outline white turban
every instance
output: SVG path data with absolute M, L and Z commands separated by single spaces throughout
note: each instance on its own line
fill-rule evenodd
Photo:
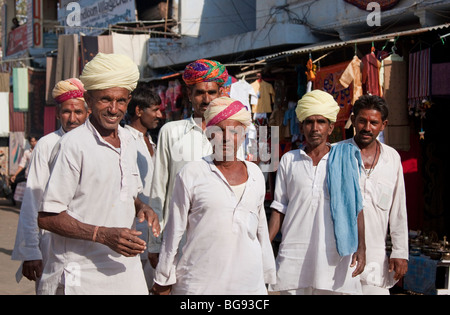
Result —
M 110 54 L 98 53 L 91 61 L 86 64 L 80 77 L 80 79 L 83 83 L 86 90 L 102 90 L 110 88 L 119 87 L 125 88 L 131 92 L 136 88 L 139 77 L 139 71 L 137 66 L 128 56 L 117 54 Z
M 326 92 L 319 90 L 315 90 L 305 94 L 298 102 L 296 110 L 296 114 L 300 122 L 302 122 L 308 117 L 315 115 L 320 115 L 326 118 L 332 122 L 336 122 L 337 116 L 339 112 L 340 108 L 338 104 L 330 94 Z
M 251 125 L 251 113 L 247 109 L 241 102 L 231 98 L 225 97 L 220 97 L 211 101 L 204 114 L 205 120 L 207 126 L 215 125 L 219 123 L 224 120 L 228 119 L 237 121 L 241 123 L 247 127 Z

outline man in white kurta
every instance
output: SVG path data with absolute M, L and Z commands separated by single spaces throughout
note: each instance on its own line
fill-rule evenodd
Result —
M 297 294 L 301 295 L 320 294 L 361 294 L 361 284 L 357 274 L 363 270 L 358 267 L 353 268 L 352 255 L 340 256 L 337 249 L 334 226 L 330 205 L 330 198 L 327 182 L 327 165 L 331 147 L 326 141 L 333 129 L 339 109 L 338 105 L 331 95 L 323 91 L 316 90 L 306 94 L 298 103 L 296 113 L 301 125 L 305 138 L 305 147 L 300 149 L 287 152 L 281 159 L 277 173 L 274 200 L 270 206 L 273 210 L 270 225 L 270 234 L 272 239 L 281 228 L 282 239 L 276 260 L 277 266 L 277 283 L 268 288 L 273 291 L 281 291 L 281 294 Z M 363 266 L 363 258 L 359 256 L 360 261 Z
M 30 280 L 34 280 L 38 281 L 47 257 L 50 244 L 48 231 L 38 229 L 37 219 L 39 208 L 50 173 L 49 164 L 53 148 L 63 135 L 84 123 L 88 115 L 88 109 L 83 97 L 84 89 L 81 82 L 75 78 L 71 78 L 57 83 L 52 91 L 52 95 L 57 103 L 57 118 L 62 126 L 57 130 L 39 139 L 33 151 L 28 173 L 27 183 L 19 218 L 14 249 L 12 255 L 13 260 L 23 261 L 16 275 L 16 280 L 19 281 L 22 277 L 22 273 Z
M 376 139 L 388 123 L 388 108 L 385 100 L 379 96 L 364 95 L 355 102 L 353 109 L 352 122 L 356 132 L 354 137 L 344 141 L 354 144 L 359 148 L 365 167 L 361 173 L 360 186 L 364 201 L 364 214 L 366 241 L 366 268 L 361 277 L 363 293 L 367 295 L 389 295 L 389 289 L 407 272 L 409 255 L 408 244 L 408 233 L 406 199 L 403 172 L 400 156 L 396 150 L 380 142 Z M 392 243 L 392 251 L 388 257 L 386 250 L 386 238 L 389 231 Z
M 150 194 L 154 169 L 156 146 L 148 132 L 158 126 L 159 120 L 162 116 L 160 110 L 161 99 L 158 95 L 142 84 L 135 89 L 132 94 L 132 99 L 128 106 L 127 112 L 130 117 L 130 122 L 124 126 L 131 134 L 135 140 L 138 152 L 137 157 L 137 162 L 142 182 L 143 188 L 138 196 L 143 203 L 150 204 Z M 142 264 L 148 287 L 151 289 L 153 282 L 154 270 L 150 263 L 147 252 L 140 254 Z M 148 244 L 149 238 L 149 230 L 147 222 L 140 222 L 136 217 L 136 229 L 141 232 L 140 238 Z
M 132 228 L 135 224 L 136 213 L 134 203 L 138 190 L 142 188 L 136 162 L 137 152 L 134 139 L 127 131 L 119 126 L 119 136 L 121 140 L 120 152 L 104 141 L 89 121 L 66 135 L 58 144 L 60 152 L 56 158 L 44 197 L 42 207 L 46 212 L 57 213 L 68 210 L 69 215 L 86 223 L 98 226 Z M 38 290 L 39 294 L 54 294 L 63 283 L 67 294 L 148 294 L 147 288 L 139 256 L 126 257 L 115 252 L 105 245 L 88 241 L 69 238 L 51 233 L 51 251 Z M 108 187 L 116 187 L 121 189 L 108 189 Z
M 379 288 L 387 294 L 389 293 L 388 289 L 394 286 L 397 282 L 394 278 L 394 272 L 389 272 L 389 259 L 390 258 L 409 259 L 406 201 L 403 172 L 400 156 L 394 149 L 380 142 L 380 157 L 372 173 L 368 177 L 368 171 L 364 170 L 361 174 L 360 183 L 364 201 L 364 212 L 366 240 L 366 266 L 365 270 L 361 275 L 361 281 L 364 286 Z M 386 238 L 388 229 L 389 230 L 393 246 L 389 258 L 386 254 Z M 343 141 L 356 144 L 353 138 Z
M 85 99 L 92 113 L 86 123 L 63 136 L 55 147 L 58 153 L 52 163 L 50 177 L 44 195 L 38 218 L 39 227 L 51 231 L 51 251 L 38 288 L 39 294 L 149 294 L 142 268 L 139 255 L 145 251 L 145 242 L 138 238 L 139 234 L 134 228 L 136 216 L 152 224 L 155 236 L 159 231 L 159 224 L 155 213 L 136 196 L 142 188 L 137 161 L 137 153 L 136 142 L 129 132 L 118 125 L 126 112 L 128 103 L 131 98 L 130 94 L 136 87 L 139 76 L 138 68 L 131 59 L 123 55 L 99 53 L 86 65 L 80 78 L 86 88 Z
M 299 149 L 288 152 L 281 158 L 277 174 L 274 200 L 270 207 L 285 215 L 281 229 L 282 239 L 276 260 L 277 264 L 277 282 L 269 288 L 273 291 L 287 291 L 314 288 L 323 294 L 328 291 L 349 294 L 361 294 L 361 287 L 359 278 L 352 278 L 353 269 L 349 267 L 351 263 L 351 256 L 340 257 L 337 251 L 333 228 L 326 177 L 327 173 L 326 169 L 328 154 L 324 156 L 317 166 L 313 166 L 312 160 L 303 150 Z
M 265 192 L 265 182 L 262 173 L 256 164 L 237 159 L 237 149 L 241 144 L 244 136 L 228 131 L 223 132 L 227 136 L 219 136 L 216 128 L 214 140 L 220 141 L 230 154 L 224 159 L 222 148 L 218 147 L 216 142 L 211 156 L 186 164 L 177 176 L 171 203 L 169 219 L 155 276 L 155 289 L 171 286 L 172 294 L 229 294 L 233 295 L 256 294 L 268 294 L 264 283 L 273 283 L 275 279 L 275 265 L 272 248 L 270 243 L 264 206 Z M 237 125 L 242 128 L 251 124 L 251 115 L 242 103 L 222 96 L 212 101 L 205 113 L 206 125 L 221 128 Z M 186 232 L 186 241 L 181 258 L 177 256 L 180 240 Z M 232 150 L 230 145 L 235 140 Z M 227 169 L 222 167 L 227 164 Z
M 209 103 L 220 95 L 219 91 L 228 78 L 227 70 L 221 63 L 211 60 L 201 59 L 187 65 L 182 77 L 188 88 L 188 97 L 193 109 L 193 115 L 188 119 L 166 123 L 160 130 L 157 143 L 159 148 L 155 156 L 155 169 L 153 177 L 150 204 L 151 208 L 158 214 L 162 232 L 169 218 L 169 207 L 176 175 L 187 162 L 198 161 L 203 157 L 212 153 L 212 147 L 204 131 L 204 119 L 203 114 Z M 157 239 L 150 237 L 148 252 L 155 257 L 159 253 L 163 234 Z
M 255 164 L 245 161 L 249 177 L 242 197 L 239 201 L 231 187 L 209 157 L 206 157 L 200 161 L 188 163 L 177 176 L 172 203 L 173 207 L 167 227 L 159 262 L 154 281 L 163 286 L 172 285 L 172 294 L 229 294 L 233 295 L 256 294 L 267 294 L 265 283 L 274 282 L 275 271 L 272 248 L 268 236 L 268 230 L 264 207 L 265 188 L 263 175 Z M 186 244 L 180 261 L 176 260 L 178 245 L 185 230 L 187 234 Z

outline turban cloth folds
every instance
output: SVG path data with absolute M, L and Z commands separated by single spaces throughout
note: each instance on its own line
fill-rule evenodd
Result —
M 315 90 L 305 94 L 299 101 L 296 110 L 296 114 L 300 122 L 302 122 L 308 117 L 315 115 L 320 115 L 326 118 L 332 122 L 336 122 L 337 116 L 339 112 L 340 108 L 338 104 L 330 94 L 326 92 L 319 90 Z
M 110 88 L 119 87 L 124 88 L 131 92 L 136 88 L 140 74 L 137 65 L 127 56 L 119 54 L 112 54 L 98 53 L 91 61 L 86 64 L 80 77 L 80 79 L 83 83 L 86 90 L 102 90 Z
M 52 91 L 52 95 L 55 101 L 60 104 L 70 99 L 76 99 L 80 100 L 84 102 L 84 95 L 85 89 L 81 81 L 75 78 L 70 78 L 70 79 L 59 81 L 55 86 Z
M 204 114 L 205 120 L 207 127 L 217 124 L 224 120 L 233 120 L 237 121 L 241 123 L 247 127 L 251 125 L 251 114 L 241 102 L 227 97 L 220 97 L 213 100 L 210 104 L 206 110 Z
M 188 85 L 194 85 L 198 83 L 205 82 L 212 82 L 216 83 L 220 86 L 224 85 L 228 79 L 228 73 L 224 65 L 217 61 L 204 59 L 200 59 L 187 65 L 184 71 L 183 78 L 184 82 Z

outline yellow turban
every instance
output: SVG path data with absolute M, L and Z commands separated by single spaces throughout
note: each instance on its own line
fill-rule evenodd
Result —
M 71 78 L 69 79 L 60 81 L 57 83 L 52 91 L 52 95 L 55 101 L 60 104 L 67 100 L 72 99 L 76 99 L 84 101 L 84 94 L 85 90 L 83 85 L 81 81 L 75 78 Z
M 206 124 L 209 126 L 215 125 L 221 122 L 221 121 L 229 119 L 238 121 L 247 127 L 251 125 L 251 114 L 241 102 L 227 97 L 220 97 L 211 101 L 204 114 Z
M 319 115 L 323 116 L 332 122 L 336 122 L 337 116 L 339 112 L 340 108 L 338 104 L 330 94 L 326 92 L 319 90 L 315 90 L 305 94 L 298 102 L 296 110 L 296 114 L 300 122 L 302 122 L 308 117 L 315 115 Z
M 136 88 L 139 77 L 139 71 L 137 66 L 128 56 L 117 54 L 110 54 L 98 53 L 91 61 L 86 64 L 80 77 L 80 79 L 84 84 L 86 90 L 100 90 L 117 87 L 125 88 L 131 92 Z

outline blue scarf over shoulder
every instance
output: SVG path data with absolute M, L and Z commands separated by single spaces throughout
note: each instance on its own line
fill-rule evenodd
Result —
M 363 164 L 360 149 L 351 143 L 341 143 L 336 145 L 332 146 L 329 156 L 327 166 L 327 181 L 330 197 L 330 206 L 332 218 L 334 225 L 334 231 L 336 242 L 337 250 L 340 256 L 345 256 L 350 255 L 356 252 L 358 247 L 358 234 L 357 217 L 363 206 L 363 201 L 361 191 L 359 184 L 359 173 Z

